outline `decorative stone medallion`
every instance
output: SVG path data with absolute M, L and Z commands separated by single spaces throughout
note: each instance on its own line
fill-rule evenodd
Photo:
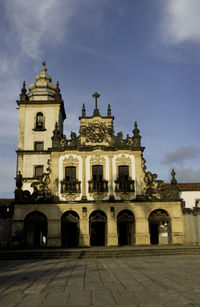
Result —
M 88 124 L 85 131 L 86 137 L 86 142 L 98 143 L 102 143 L 104 141 L 108 141 L 109 131 L 108 132 L 108 127 L 103 123 L 91 123 L 93 124 Z

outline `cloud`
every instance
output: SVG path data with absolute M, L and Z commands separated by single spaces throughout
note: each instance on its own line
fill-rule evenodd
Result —
M 79 129 L 80 125 L 79 121 L 77 117 L 77 114 L 71 113 L 67 113 L 67 119 L 64 124 L 64 133 L 66 133 L 66 137 L 69 138 L 70 138 L 71 131 L 73 131 L 77 133 L 78 134 Z
M 200 17 L 199 19 L 200 13 L 200 0 L 167 0 L 164 5 L 163 10 L 162 30 L 163 38 L 165 43 L 173 44 L 177 44 L 185 42 L 191 42 L 200 43 Z
M 199 155 L 200 151 L 197 147 L 193 146 L 179 146 L 179 148 L 175 151 L 166 155 L 165 156 L 161 163 L 166 164 L 168 164 L 181 163 L 182 161 L 194 158 Z
M 9 21 L 12 30 L 18 40 L 18 48 L 21 48 L 22 52 L 29 57 L 36 59 L 40 57 L 43 49 L 46 45 L 55 44 L 58 42 L 61 42 L 67 30 L 66 26 L 74 12 L 77 7 L 77 1 L 65 0 L 58 1 L 56 0 L 42 0 L 44 1 L 36 0 L 32 1 L 24 0 L 6 0 L 5 7 L 6 15 Z
M 185 168 L 177 170 L 176 171 L 176 178 L 178 182 L 200 182 L 200 170 L 194 170 L 190 168 Z

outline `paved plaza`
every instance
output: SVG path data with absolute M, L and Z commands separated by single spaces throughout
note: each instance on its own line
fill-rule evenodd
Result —
M 83 259 L 71 259 L 27 260 L 13 260 L 0 262 L 0 306 L 31 306 L 35 307 L 40 306 L 56 307 L 63 306 L 171 306 L 200 306 L 200 255 L 178 255 L 176 256 L 146 256 L 123 258 Z

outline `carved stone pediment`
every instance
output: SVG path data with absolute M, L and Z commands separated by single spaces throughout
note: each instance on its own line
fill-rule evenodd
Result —
M 116 163 L 117 162 L 121 164 L 124 164 L 128 162 L 129 163 L 131 163 L 131 161 L 130 157 L 126 157 L 125 155 L 122 155 L 116 159 Z
M 106 159 L 105 161 L 105 157 L 104 157 L 100 154 L 99 153 L 95 154 L 95 155 L 91 157 L 90 161 L 92 164 L 105 163 Z
M 92 222 L 106 222 L 107 221 L 106 217 L 105 217 L 102 215 L 98 213 L 97 214 L 91 217 L 90 220 Z
M 65 157 L 63 161 L 64 164 L 68 164 L 73 165 L 74 164 L 78 164 L 79 162 L 78 158 L 76 158 L 71 155 L 69 157 Z
M 79 222 L 79 218 L 75 216 L 70 213 L 71 214 L 69 214 L 62 219 L 68 222 L 77 222 L 75 223 Z
M 128 215 L 126 212 L 124 213 L 123 214 L 119 216 L 117 220 L 122 222 L 125 221 L 131 221 L 132 222 L 134 220 L 133 215 L 132 217 L 129 213 Z

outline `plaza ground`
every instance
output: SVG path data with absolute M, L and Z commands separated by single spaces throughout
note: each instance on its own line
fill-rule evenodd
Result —
M 96 305 L 106 306 L 200 306 L 200 255 L 171 255 L 169 256 L 149 256 L 95 259 L 57 259 L 35 260 L 1 260 L 0 265 L 0 306 L 49 306 L 98 306 Z

